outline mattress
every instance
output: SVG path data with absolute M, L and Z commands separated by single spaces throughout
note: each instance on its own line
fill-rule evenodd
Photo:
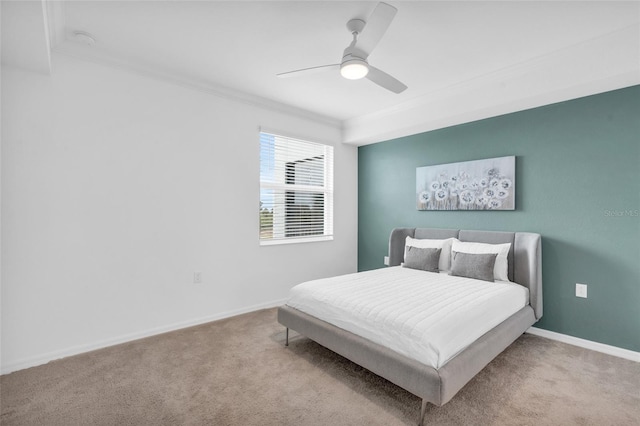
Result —
M 527 288 L 512 282 L 489 282 L 416 270 L 398 266 L 306 282 L 292 288 L 287 305 L 352 333 L 356 334 L 437 369 L 441 367 L 481 336 L 528 304 L 529 297 Z

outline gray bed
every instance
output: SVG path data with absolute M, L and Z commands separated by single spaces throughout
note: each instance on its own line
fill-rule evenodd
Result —
M 418 424 L 423 424 L 427 402 L 440 406 L 449 401 L 458 391 L 493 359 L 512 343 L 542 316 L 541 235 L 532 233 L 420 228 L 396 228 L 391 233 L 389 243 L 389 266 L 397 266 L 403 261 L 405 241 L 407 236 L 419 239 L 442 239 L 454 237 L 461 241 L 497 244 L 511 242 L 511 248 L 508 257 L 509 280 L 529 288 L 529 304 L 478 339 L 440 368 L 436 369 L 400 354 L 390 348 L 379 345 L 286 305 L 278 308 L 278 321 L 286 327 L 287 345 L 290 328 L 414 394 L 422 398 L 422 407 Z

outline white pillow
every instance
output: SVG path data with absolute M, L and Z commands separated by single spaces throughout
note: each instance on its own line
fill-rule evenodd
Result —
M 441 249 L 441 252 L 439 260 L 439 271 L 449 271 L 451 263 L 451 247 L 454 240 L 459 241 L 455 238 L 443 239 L 415 239 L 407 235 L 405 245 L 405 256 L 407 251 L 406 247 L 409 246 L 420 248 L 432 248 Z
M 497 255 L 494 267 L 494 279 L 501 281 L 509 281 L 508 276 L 508 254 L 512 243 L 496 244 L 490 244 L 474 242 L 461 242 L 456 239 L 452 245 L 452 251 L 473 254 L 490 254 L 495 253 Z

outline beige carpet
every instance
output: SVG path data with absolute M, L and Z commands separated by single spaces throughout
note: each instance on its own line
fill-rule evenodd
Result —
M 416 423 L 421 408 L 418 398 L 293 332 L 290 347 L 283 347 L 284 330 L 276 321 L 276 310 L 270 309 L 165 334 L 56 361 L 1 377 L 1 425 L 306 425 L 411 425 Z M 640 364 L 530 335 L 524 335 L 488 366 L 443 407 L 430 406 L 426 419 L 430 425 L 640 425 Z

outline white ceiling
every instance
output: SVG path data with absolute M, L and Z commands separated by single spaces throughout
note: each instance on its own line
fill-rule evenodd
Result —
M 171 1 L 71 1 L 67 2 L 45 2 L 41 21 L 46 21 L 53 51 L 146 71 L 260 103 L 303 110 L 342 126 L 345 142 L 363 144 L 640 83 L 640 2 L 552 1 L 514 2 L 456 1 L 388 2 L 399 9 L 394 21 L 368 61 L 402 81 L 410 88 L 398 96 L 366 80 L 348 81 L 336 73 L 323 73 L 285 79 L 276 78 L 278 72 L 338 62 L 351 37 L 345 26 L 350 18 L 366 19 L 378 2 L 302 1 L 271 2 Z M 45 69 L 49 62 L 36 47 L 28 56 L 39 56 L 39 60 L 25 61 L 24 39 L 25 28 L 16 28 L 15 21 L 25 21 L 2 2 L 3 63 Z M 97 40 L 93 47 L 81 43 L 72 35 L 75 30 L 90 32 Z
M 50 73 L 50 49 L 47 28 L 45 24 L 45 14 L 44 5 L 40 2 L 29 2 L 3 1 L 1 11 L 1 26 L 2 30 L 1 37 L 2 64 L 7 64 L 16 66 L 36 72 Z

